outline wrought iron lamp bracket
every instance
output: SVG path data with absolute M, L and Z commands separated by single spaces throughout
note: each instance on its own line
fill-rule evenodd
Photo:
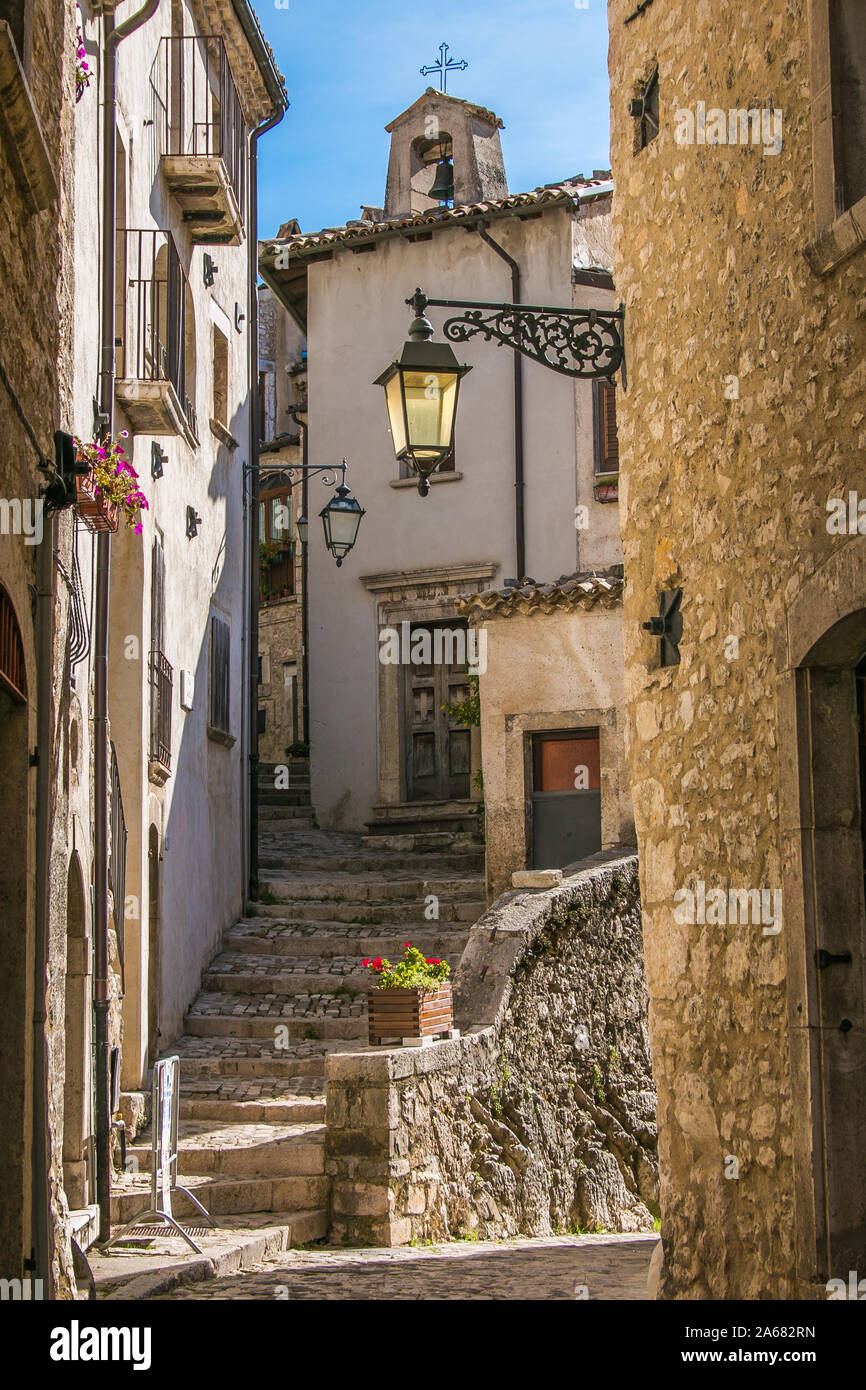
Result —
M 265 463 L 260 461 L 256 464 L 244 464 L 244 474 L 260 473 L 271 473 L 290 478 L 292 485 L 299 478 L 320 475 L 323 486 L 331 488 L 341 485 L 345 485 L 348 464 L 345 458 L 340 465 L 308 465 L 297 463 Z
M 623 388 L 626 384 L 623 304 L 614 310 L 552 307 L 548 306 L 436 299 L 417 292 L 405 301 L 413 307 L 418 318 L 423 318 L 428 306 L 461 310 L 458 314 L 446 320 L 443 330 L 445 337 L 453 342 L 464 342 L 477 335 L 513 349 L 546 367 L 567 376 L 585 379 L 613 379 L 617 371 L 621 372 Z

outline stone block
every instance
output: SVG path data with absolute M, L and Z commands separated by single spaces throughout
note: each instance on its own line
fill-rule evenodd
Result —
M 516 889 L 548 889 L 560 885 L 563 880 L 563 874 L 561 869 L 542 869 L 538 870 L 521 870 L 512 872 L 512 887 Z

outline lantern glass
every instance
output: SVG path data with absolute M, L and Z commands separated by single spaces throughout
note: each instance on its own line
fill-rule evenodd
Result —
M 396 368 L 385 386 L 386 402 L 395 454 L 399 458 L 405 456 L 408 442 L 405 416 L 404 411 L 401 372 Z
M 436 462 L 444 458 L 451 449 L 457 391 L 458 376 L 456 372 L 420 372 L 403 369 L 401 373 L 405 398 L 409 451 L 418 463 Z
M 306 545 L 308 540 L 308 530 L 309 524 L 308 519 L 305 514 L 297 518 L 296 526 L 299 538 L 302 545 Z

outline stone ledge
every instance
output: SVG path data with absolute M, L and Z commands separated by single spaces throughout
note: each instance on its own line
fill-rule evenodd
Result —
M 30 212 L 36 213 L 49 207 L 59 196 L 57 180 L 27 80 L 21 65 L 9 24 L 0 19 L 0 128 L 7 157 Z
M 866 246 L 866 197 L 863 197 L 803 248 L 803 254 L 814 273 L 820 277 L 824 277 L 832 273 L 847 259 Z

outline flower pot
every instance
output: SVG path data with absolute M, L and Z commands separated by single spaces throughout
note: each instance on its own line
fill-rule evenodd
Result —
M 453 1030 L 453 1013 L 451 983 L 446 982 L 437 989 L 424 991 L 412 988 L 369 989 L 368 995 L 369 1042 L 371 1046 L 379 1045 L 385 1041 L 422 1041 Z
M 119 524 L 119 509 L 117 505 L 96 496 L 93 472 L 76 476 L 77 509 L 87 529 L 93 532 L 116 532 Z

